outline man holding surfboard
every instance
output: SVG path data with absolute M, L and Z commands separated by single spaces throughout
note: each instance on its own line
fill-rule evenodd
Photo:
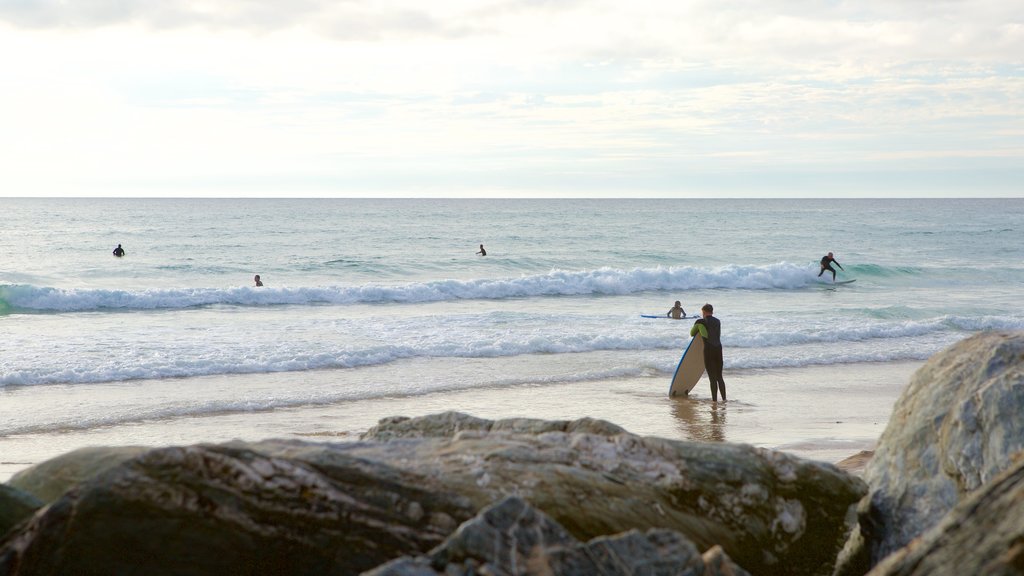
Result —
M 702 318 L 696 320 L 690 331 L 690 336 L 695 336 L 699 333 L 703 341 L 703 356 L 705 368 L 710 381 L 711 391 L 713 401 L 717 402 L 719 390 L 721 392 L 722 402 L 726 402 L 726 389 L 722 373 L 724 364 L 721 337 L 721 325 L 719 320 L 713 316 L 713 306 L 707 303 L 701 307 Z

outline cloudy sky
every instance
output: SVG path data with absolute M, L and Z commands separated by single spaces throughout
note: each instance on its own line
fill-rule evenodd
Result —
M 1017 0 L 653 0 L 633 2 L 603 0 L 0 0 L 0 194 L 10 196 L 618 196 L 675 197 L 1024 196 L 1024 2 Z

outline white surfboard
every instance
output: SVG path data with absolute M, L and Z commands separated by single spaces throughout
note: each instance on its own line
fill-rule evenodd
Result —
M 701 378 L 705 371 L 703 355 L 703 339 L 699 334 L 691 338 L 689 344 L 683 353 L 674 375 L 669 391 L 669 396 L 687 395 Z

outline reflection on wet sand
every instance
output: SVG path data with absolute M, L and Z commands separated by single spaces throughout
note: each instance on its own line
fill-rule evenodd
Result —
M 699 441 L 708 441 L 721 442 L 725 441 L 726 411 L 726 403 L 720 403 L 707 400 L 700 400 L 684 396 L 670 399 L 673 413 L 687 439 Z

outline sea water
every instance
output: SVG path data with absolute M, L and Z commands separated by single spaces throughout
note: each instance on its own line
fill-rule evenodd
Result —
M 691 315 L 710 302 L 722 324 L 726 375 L 755 370 L 824 367 L 837 373 L 857 364 L 919 361 L 980 330 L 1024 330 L 1024 199 L 701 200 L 181 199 L 3 199 L 0 231 L 0 448 L 22 438 L 125 427 L 152 421 L 230 420 L 254 413 L 312 410 L 376 398 L 435 399 L 457 391 L 552 390 L 569 382 L 620 383 L 662 396 L 689 338 L 691 322 L 640 317 L 665 314 L 677 299 Z M 842 266 L 835 286 L 828 272 L 819 278 L 819 259 L 830 250 Z M 121 259 L 111 255 L 117 243 L 127 251 Z

